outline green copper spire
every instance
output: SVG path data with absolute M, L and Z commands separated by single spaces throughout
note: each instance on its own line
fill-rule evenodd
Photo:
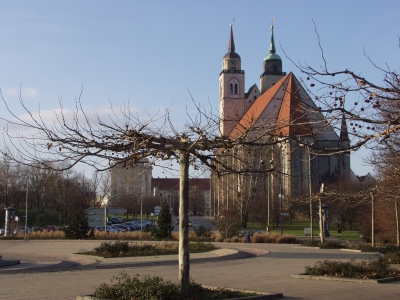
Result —
M 276 51 L 274 39 L 274 33 L 273 31 L 274 27 L 272 24 L 271 29 L 271 35 L 270 46 L 269 48 L 270 52 L 264 59 L 264 61 L 269 60 L 281 60 L 281 58 L 280 56 L 276 54 Z M 273 21 L 274 23 L 274 20 Z
M 272 33 L 271 34 L 271 38 L 269 50 L 270 50 L 270 54 L 272 54 L 276 53 L 276 50 L 274 40 L 274 35 L 273 31 L 274 27 L 272 24 L 271 29 Z

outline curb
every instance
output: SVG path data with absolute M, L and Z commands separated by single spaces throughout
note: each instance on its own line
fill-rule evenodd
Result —
M 284 297 L 282 293 L 270 293 L 255 291 L 243 289 L 238 289 L 226 287 L 224 287 L 224 289 L 232 291 L 257 294 L 259 295 L 247 297 L 233 298 L 228 298 L 226 299 L 235 300 L 245 299 L 250 300 L 259 300 L 280 299 L 284 298 Z M 213 289 L 218 291 L 219 287 L 213 286 L 207 286 L 203 285 L 204 288 Z
M 400 281 L 400 277 L 391 277 L 379 279 L 364 279 L 348 278 L 340 277 L 324 276 L 304 275 L 292 275 L 289 277 L 299 279 L 317 280 L 334 281 L 348 282 L 359 283 L 375 283 L 373 284 L 388 283 L 398 281 Z
M 20 264 L 20 260 L 1 260 L 0 258 L 0 268 L 3 267 L 15 265 Z
M 282 293 L 278 293 L 272 294 L 266 294 L 254 296 L 237 298 L 225 298 L 228 300 L 266 300 L 283 299 L 284 297 Z M 77 295 L 76 300 L 111 300 L 113 299 L 95 298 L 94 296 L 90 295 L 86 295 L 84 296 L 78 296 Z
M 259 294 L 254 296 L 235 298 L 225 298 L 228 300 L 266 300 L 283 299 L 284 297 L 282 293 L 268 293 L 256 291 L 247 290 L 243 289 L 239 289 L 224 287 L 224 289 L 232 291 L 248 293 Z M 110 299 L 96 298 L 92 295 L 85 295 L 83 296 L 77 296 L 76 300 L 112 300 Z M 204 288 L 206 288 L 214 290 L 218 290 L 219 288 L 220 287 L 212 286 L 207 286 L 203 285 Z

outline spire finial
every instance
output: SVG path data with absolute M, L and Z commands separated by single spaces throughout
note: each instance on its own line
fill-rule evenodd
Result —
M 274 40 L 274 35 L 273 31 L 274 27 L 273 25 L 276 21 L 276 20 L 272 18 L 271 33 L 271 37 L 270 46 L 269 51 L 270 49 L 270 53 L 274 54 L 276 51 Z
M 228 52 L 235 52 L 235 47 L 234 43 L 233 30 L 232 28 L 233 26 L 232 22 L 230 25 L 230 36 L 228 48 Z
M 343 141 L 350 141 L 347 127 L 346 118 L 344 114 L 343 113 L 342 118 L 340 134 L 340 140 Z

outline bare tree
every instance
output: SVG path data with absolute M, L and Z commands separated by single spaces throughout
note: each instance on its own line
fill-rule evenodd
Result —
M 36 132 L 32 135 L 12 134 L 11 130 L 6 131 L 7 142 L 8 148 L 18 151 L 19 156 L 10 156 L 11 159 L 21 163 L 43 168 L 47 170 L 68 170 L 80 162 L 91 166 L 99 171 L 107 170 L 119 164 L 126 165 L 136 164 L 144 159 L 148 160 L 151 165 L 159 165 L 159 162 L 175 160 L 180 164 L 180 194 L 179 279 L 181 283 L 183 295 L 188 296 L 190 287 L 189 283 L 188 218 L 189 183 L 189 167 L 190 163 L 196 169 L 206 167 L 219 176 L 231 173 L 270 172 L 275 168 L 267 166 L 261 170 L 246 164 L 228 164 L 224 156 L 216 150 L 221 149 L 225 151 L 243 146 L 267 147 L 281 142 L 290 138 L 283 136 L 276 140 L 276 131 L 279 126 L 290 126 L 291 119 L 286 123 L 272 126 L 270 120 L 268 124 L 251 122 L 236 132 L 234 137 L 225 137 L 220 135 L 219 128 L 219 116 L 213 116 L 211 111 L 206 111 L 198 106 L 198 112 L 196 116 L 188 116 L 183 129 L 179 130 L 171 123 L 169 110 L 162 116 L 153 116 L 146 119 L 141 119 L 130 111 L 128 106 L 121 110 L 120 114 L 115 113 L 106 123 L 97 115 L 89 115 L 85 113 L 79 99 L 72 121 L 67 119 L 61 107 L 61 113 L 55 113 L 55 122 L 51 124 L 46 123 L 39 112 L 37 115 L 29 112 L 21 100 L 21 105 L 28 113 L 31 119 L 27 121 L 10 112 L 12 116 L 6 121 L 14 126 Z M 242 157 L 236 157 L 239 163 Z
M 400 74 L 388 64 L 382 69 L 364 52 L 367 61 L 375 67 L 382 77 L 382 82 L 375 82 L 359 72 L 348 69 L 337 70 L 333 67 L 329 67 L 329 63 L 325 57 L 320 37 L 314 24 L 320 50 L 322 63 L 316 68 L 305 63 L 296 63 L 287 56 L 299 69 L 305 75 L 301 80 L 308 93 L 317 104 L 317 108 L 308 107 L 324 113 L 326 118 L 334 128 L 338 128 L 339 121 L 343 118 L 347 120 L 351 144 L 342 151 L 356 150 L 363 146 L 374 148 L 383 143 L 397 132 L 400 128 L 400 110 L 388 109 L 388 103 L 394 105 L 400 101 Z M 331 148 L 330 152 L 339 150 Z
M 0 203 L 4 203 L 5 207 L 12 205 L 10 204 L 16 205 L 17 209 L 19 204 L 16 197 L 18 192 L 20 191 L 20 185 L 21 169 L 19 164 L 13 164 L 13 163 L 6 154 L 2 154 L 2 159 L 0 163 Z

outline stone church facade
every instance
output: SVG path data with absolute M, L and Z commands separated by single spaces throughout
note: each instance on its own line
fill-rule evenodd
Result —
M 269 52 L 263 60 L 263 72 L 260 76 L 260 89 L 255 83 L 245 92 L 245 73 L 242 68 L 241 57 L 235 50 L 233 31 L 231 27 L 227 54 L 223 57 L 222 68 L 219 79 L 220 93 L 220 129 L 221 135 L 233 138 L 251 125 L 257 124 L 258 130 L 264 127 L 270 131 L 273 126 L 276 138 L 280 142 L 270 146 L 235 149 L 225 157 L 226 162 L 232 164 L 249 164 L 256 169 L 275 169 L 269 173 L 254 173 L 234 174 L 218 177 L 213 173 L 211 177 L 211 193 L 214 216 L 235 205 L 239 198 L 243 207 L 243 198 L 258 197 L 263 201 L 283 197 L 291 199 L 317 191 L 323 183 L 341 180 L 350 180 L 356 178 L 350 168 L 350 153 L 346 151 L 331 153 L 331 149 L 345 148 L 350 142 L 345 120 L 337 120 L 336 124 L 329 124 L 299 81 L 292 72 L 283 72 L 281 57 L 276 52 L 272 25 Z M 220 154 L 225 151 L 220 148 Z

